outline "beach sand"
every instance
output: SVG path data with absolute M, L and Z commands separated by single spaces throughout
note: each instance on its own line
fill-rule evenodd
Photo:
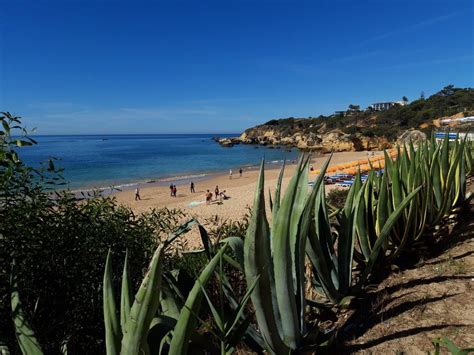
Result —
M 136 213 L 140 213 L 150 209 L 166 207 L 172 209 L 180 209 L 204 224 L 205 220 L 217 215 L 223 219 L 238 221 L 248 212 L 248 208 L 252 205 L 255 191 L 258 174 L 258 169 L 245 170 L 240 178 L 238 172 L 239 166 L 233 169 L 233 178 L 229 180 L 228 171 L 221 175 L 212 176 L 208 179 L 195 182 L 195 193 L 190 192 L 189 184 L 177 186 L 177 197 L 171 197 L 169 186 L 143 186 L 140 190 L 141 200 L 134 201 L 135 190 L 122 191 L 113 194 L 119 203 L 129 206 Z M 367 151 L 347 152 L 334 153 L 330 166 L 367 158 Z M 207 188 L 213 193 L 217 185 L 221 191 L 226 189 L 226 193 L 230 198 L 220 205 L 214 199 L 210 206 L 205 204 L 205 195 Z M 265 192 L 268 193 L 269 189 L 274 193 L 280 168 L 265 169 Z M 283 192 L 295 169 L 295 164 L 287 164 L 285 171 L 282 187 Z M 316 169 L 320 168 L 329 155 L 312 159 L 311 165 Z M 196 233 L 191 233 L 187 238 L 191 247 L 196 247 L 199 239 Z M 334 188 L 334 185 L 327 185 L 327 189 Z M 310 179 L 314 181 L 315 175 L 310 175 Z M 377 156 L 384 152 L 375 152 Z M 268 206 L 268 198 L 266 201 Z

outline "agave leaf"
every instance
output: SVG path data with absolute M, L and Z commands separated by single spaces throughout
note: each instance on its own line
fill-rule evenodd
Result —
M 214 249 L 209 237 L 209 236 L 206 230 L 203 226 L 199 224 L 199 230 L 201 238 L 204 248 L 206 254 L 209 260 L 211 259 L 214 254 Z
M 388 197 L 389 190 L 387 176 L 388 174 L 384 173 L 382 176 L 377 205 L 376 226 L 376 230 L 378 237 L 380 237 L 382 228 L 383 228 L 387 220 L 389 211 L 388 212 L 389 196 Z
M 275 296 L 275 292 L 272 257 L 270 246 L 270 231 L 265 212 L 264 187 L 264 163 L 262 160 L 253 206 L 245 240 L 244 241 L 244 254 L 245 276 L 248 288 L 252 285 L 257 277 L 260 278 L 251 295 L 251 299 L 255 309 L 255 314 L 260 331 L 269 351 L 275 353 L 288 352 L 288 348 L 283 342 L 280 336 L 280 318 Z M 275 200 L 274 210 L 276 205 Z
M 122 349 L 121 354 L 126 355 L 134 355 L 139 353 L 140 349 L 147 348 L 147 343 L 146 341 L 150 325 L 157 312 L 160 301 L 160 291 L 162 275 L 163 249 L 163 245 L 160 245 L 155 252 L 150 263 L 149 269 L 144 278 L 139 289 L 135 295 L 135 299 L 130 311 L 129 317 L 126 324 L 126 329 L 122 341 Z
M 343 295 L 347 293 L 351 285 L 353 253 L 354 249 L 354 242 L 356 230 L 354 221 L 355 209 L 360 199 L 356 197 L 363 192 L 362 185 L 360 177 L 360 173 L 357 173 L 355 180 L 349 191 L 345 204 L 340 226 L 341 226 L 337 245 L 338 255 L 337 259 L 338 263 L 338 275 L 339 287 L 338 291 Z
M 391 214 L 388 218 L 374 246 L 370 257 L 359 279 L 357 289 L 360 289 L 365 282 L 369 274 L 372 270 L 374 264 L 383 245 L 390 234 L 392 228 L 406 207 L 409 203 L 416 195 L 420 191 L 421 187 L 420 186 L 409 194 Z
M 364 188 L 363 194 L 364 198 L 360 198 L 359 202 L 359 206 L 357 206 L 357 211 L 355 215 L 355 223 L 360 249 L 364 257 L 364 261 L 367 261 L 370 255 L 371 251 L 369 235 L 368 236 L 367 220 L 372 213 L 371 201 L 371 197 L 372 179 L 369 177 L 364 185 L 363 190 Z
M 128 249 L 126 252 L 123 270 L 122 279 L 121 289 L 120 308 L 120 324 L 123 333 L 126 326 L 126 323 L 129 317 L 131 306 L 132 293 L 130 277 L 128 271 Z
M 307 193 L 308 167 L 309 157 L 303 168 L 303 172 L 299 186 L 300 191 L 296 197 L 302 205 L 302 209 L 293 208 L 293 212 L 296 212 L 298 219 L 294 222 L 297 228 L 290 234 L 295 245 L 294 250 L 294 263 L 296 278 L 295 284 L 297 308 L 299 315 L 301 333 L 306 333 L 305 310 L 305 260 L 307 245 L 307 240 L 310 228 L 312 229 L 314 208 L 318 193 L 321 189 L 324 179 L 325 173 L 332 156 L 332 154 L 322 166 L 320 173 L 315 180 L 310 195 L 306 197 Z M 330 237 L 330 233 L 324 235 Z
M 309 219 L 306 214 L 302 216 L 302 221 L 307 220 L 312 220 L 308 233 L 308 243 L 306 246 L 306 252 L 316 272 L 317 281 L 326 296 L 334 303 L 338 303 L 342 297 L 337 289 L 339 287 L 338 272 L 338 261 L 334 250 L 328 213 L 326 208 L 325 193 L 325 188 L 323 182 L 324 175 L 332 155 L 330 156 L 322 168 L 320 174 L 314 184 L 312 193 L 309 200 L 314 203 L 308 205 L 308 208 L 313 208 L 314 214 Z
M 391 187 L 393 208 L 396 208 L 400 203 L 402 199 L 402 191 L 400 179 L 398 172 L 397 165 L 393 164 L 390 170 L 390 174 L 392 185 Z
M 233 320 L 231 324 L 226 327 L 226 331 L 225 336 L 228 337 L 235 327 L 241 318 L 242 315 L 245 307 L 249 300 L 252 293 L 256 286 L 259 279 L 259 277 L 257 277 L 254 281 L 253 285 L 249 288 L 239 304 L 232 317 Z
M 444 187 L 444 198 L 441 207 L 435 220 L 438 221 L 451 209 L 452 205 L 452 191 L 454 183 L 454 176 L 456 172 L 456 168 L 460 161 L 462 154 L 461 149 L 455 156 L 453 163 L 450 166 L 446 180 L 446 184 Z
M 222 318 L 212 302 L 204 288 L 199 282 L 199 280 L 197 280 L 201 288 L 201 290 L 204 295 L 206 299 L 208 304 L 215 322 L 221 334 L 224 334 L 226 330 L 224 322 Z
M 330 240 L 331 236 L 326 235 L 328 228 L 328 219 L 323 208 L 324 201 L 321 196 L 324 195 L 324 191 L 318 193 L 318 200 L 315 206 L 315 224 L 310 227 L 308 235 L 308 242 L 306 249 L 307 254 L 316 272 L 317 277 L 322 288 L 327 297 L 334 303 L 337 304 L 341 297 L 337 289 L 339 285 L 337 275 L 337 259 L 335 264 L 332 257 L 333 253 L 329 249 L 328 240 Z M 320 190 L 324 189 L 320 186 Z
M 19 291 L 18 278 L 14 259 L 12 266 L 10 283 L 11 285 L 11 304 L 12 316 L 15 330 L 15 334 L 21 351 L 24 355 L 42 355 L 43 353 L 41 347 L 29 322 L 24 312 L 20 298 Z
M 117 306 L 116 308 L 114 289 L 112 280 L 113 278 L 112 271 L 111 250 L 109 249 L 106 261 L 103 282 L 103 299 L 104 319 L 106 347 L 107 355 L 120 354 L 120 342 L 122 334 L 119 321 L 117 315 Z
M 180 312 L 180 308 L 178 305 L 178 301 L 182 295 L 178 289 L 179 294 L 175 294 L 174 288 L 169 284 L 169 277 L 165 277 L 163 274 L 162 286 L 160 292 L 160 301 L 161 311 L 162 315 L 171 318 L 178 319 Z
M 307 162 L 305 158 L 301 157 L 297 166 L 296 171 L 289 183 L 276 218 L 272 223 L 273 261 L 275 276 L 275 286 L 278 308 L 281 316 L 282 334 L 284 343 L 292 349 L 296 349 L 301 340 L 300 318 L 298 308 L 297 301 L 295 297 L 296 293 L 294 278 L 296 274 L 295 264 L 296 236 L 294 235 L 297 225 L 295 226 L 301 215 L 301 209 L 304 205 L 299 201 L 295 203 L 296 198 L 301 198 L 300 192 L 302 188 L 302 176 Z M 298 218 L 296 222 L 292 219 L 293 207 Z M 307 186 L 307 181 L 303 181 Z
M 450 164 L 449 163 L 449 136 L 447 135 L 446 134 L 441 147 L 440 163 L 441 177 L 441 182 L 443 187 L 445 187 L 447 182 L 447 178 Z
M 281 187 L 286 163 L 286 159 L 283 163 L 282 167 L 281 167 L 275 191 L 273 206 L 271 209 L 272 213 L 272 217 L 273 221 L 275 219 L 281 204 Z
M 224 245 L 214 257 L 209 262 L 199 276 L 188 296 L 184 307 L 183 308 L 176 324 L 170 346 L 169 354 L 174 355 L 186 354 L 189 346 L 189 341 L 196 326 L 197 320 L 198 320 L 196 316 L 199 312 L 200 307 L 203 294 L 202 291 L 202 287 L 205 287 L 214 272 L 215 268 L 219 265 L 222 256 L 227 249 L 227 245 Z
M 192 219 L 181 225 L 172 233 L 169 234 L 167 239 L 164 243 L 163 249 L 165 249 L 176 239 L 191 230 L 191 229 L 194 225 L 199 224 L 197 220 L 193 219 Z
M 221 243 L 227 243 L 232 250 L 235 256 L 235 257 L 240 265 L 242 270 L 244 270 L 244 242 L 241 238 L 237 237 L 229 237 L 222 240 L 221 239 Z

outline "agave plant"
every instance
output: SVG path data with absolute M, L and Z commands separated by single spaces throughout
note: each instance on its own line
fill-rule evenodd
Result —
M 387 154 L 385 173 L 379 176 L 372 172 L 363 184 L 359 174 L 350 189 L 344 207 L 331 213 L 327 204 L 323 178 L 331 157 L 327 160 L 310 189 L 308 182 L 308 157 L 301 157 L 283 198 L 281 194 L 284 166 L 280 173 L 275 194 L 270 200 L 272 223 L 267 220 L 264 189 L 264 161 L 261 167 L 249 223 L 245 239 L 231 236 L 213 245 L 204 227 L 199 225 L 204 249 L 198 252 L 206 253 L 208 262 L 191 288 L 182 293 L 176 273 L 163 268 L 164 249 L 197 222 L 192 220 L 170 235 L 165 243 L 157 248 L 141 285 L 134 297 L 130 284 L 126 257 L 123 269 L 120 302 L 116 303 L 112 273 L 112 252 L 108 253 L 103 283 L 104 321 L 105 325 L 107 354 L 183 354 L 196 351 L 196 346 L 211 352 L 232 353 L 241 341 L 260 353 L 264 349 L 270 353 L 281 354 L 313 350 L 329 337 L 320 333 L 317 323 L 308 321 L 308 309 L 319 304 L 307 298 L 306 287 L 310 284 L 333 304 L 341 304 L 349 297 L 360 293 L 369 276 L 376 271 L 377 263 L 387 257 L 394 257 L 408 244 L 419 240 L 427 226 L 438 221 L 466 199 L 465 191 L 466 175 L 472 171 L 472 153 L 463 142 L 437 144 L 432 140 L 416 148 L 412 144 L 402 149 L 394 162 Z M 22 311 L 15 280 L 12 276 L 12 305 L 19 346 L 25 354 L 41 354 L 41 348 Z M 219 342 L 220 349 L 214 348 L 197 333 L 204 300 L 214 321 L 211 332 Z M 226 274 L 224 264 L 243 274 L 248 288 L 242 298 L 237 297 Z M 211 279 L 217 280 L 219 304 L 215 303 L 206 288 Z M 245 312 L 250 299 L 255 313 L 256 324 L 252 324 L 253 315 Z M 305 266 L 308 261 L 312 267 L 312 276 L 305 275 Z
M 18 279 L 16 270 L 15 261 L 13 261 L 11 276 L 11 301 L 12 315 L 15 331 L 15 333 L 21 352 L 28 355 L 42 355 L 43 353 L 42 349 L 28 320 L 23 309 L 18 288 Z
M 416 190 L 420 191 L 408 204 L 383 244 L 383 251 L 379 256 L 378 261 L 388 264 L 407 248 L 411 248 L 418 243 L 423 242 L 422 237 L 452 211 L 463 204 L 470 197 L 466 195 L 466 178 L 472 169 L 472 153 L 466 141 L 455 141 L 451 143 L 446 139 L 440 143 L 433 139 L 420 143 L 416 148 L 411 142 L 408 146 L 398 147 L 398 154 L 395 161 L 385 152 L 385 170 L 383 176 L 377 176 L 374 172 L 370 172 L 366 181 L 362 187 L 362 197 L 357 201 L 358 207 L 356 229 L 357 241 L 356 260 L 363 264 L 368 261 L 370 254 L 380 237 L 381 229 L 384 225 L 388 215 L 397 208 L 405 198 Z

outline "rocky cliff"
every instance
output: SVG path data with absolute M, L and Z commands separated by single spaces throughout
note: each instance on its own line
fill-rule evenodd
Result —
M 465 117 L 474 114 L 474 88 L 457 88 L 449 85 L 427 99 L 421 98 L 413 101 L 407 105 L 395 105 L 389 109 L 383 111 L 361 110 L 354 109 L 352 104 L 347 111 L 335 115 L 303 118 L 293 118 L 273 119 L 264 124 L 245 130 L 239 137 L 216 140 L 224 146 L 230 147 L 239 143 L 277 146 L 284 145 L 295 147 L 302 150 L 341 151 L 380 150 L 390 148 L 399 139 L 406 140 L 421 139 L 433 129 L 439 127 L 440 123 L 439 119 L 449 117 Z
M 262 125 L 245 130 L 240 137 L 231 139 L 235 143 L 270 145 L 282 145 L 294 147 L 304 151 L 318 150 L 324 152 L 358 151 L 363 150 L 378 150 L 387 149 L 392 146 L 391 142 L 385 137 L 370 137 L 359 134 L 348 134 L 336 129 L 323 133 L 311 131 L 292 131 L 276 129 L 274 127 L 266 125 Z M 230 140 L 220 140 L 224 144 Z

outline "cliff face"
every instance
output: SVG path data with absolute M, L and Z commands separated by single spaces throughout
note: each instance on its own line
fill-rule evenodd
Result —
M 362 111 L 350 109 L 343 113 L 337 115 L 302 118 L 295 118 L 291 117 L 271 120 L 264 124 L 246 130 L 237 138 L 218 140 L 223 146 L 231 146 L 239 143 L 269 145 L 286 145 L 304 150 L 339 151 L 380 150 L 390 148 L 396 140 L 408 135 L 408 139 L 423 139 L 424 134 L 441 125 L 439 119 L 445 117 L 462 117 L 474 115 L 474 88 L 457 88 L 449 85 L 427 99 L 421 98 L 413 101 L 406 105 L 395 105 L 389 109 L 382 111 L 375 111 L 368 109 Z
M 297 148 L 304 151 L 317 150 L 324 152 L 358 151 L 363 150 L 379 150 L 391 148 L 392 144 L 384 137 L 369 137 L 359 134 L 347 134 L 337 129 L 332 130 L 326 133 L 319 133 L 326 130 L 320 129 L 316 131 L 297 131 L 280 130 L 272 126 L 262 125 L 245 130 L 236 140 L 245 144 L 276 145 L 286 145 Z

